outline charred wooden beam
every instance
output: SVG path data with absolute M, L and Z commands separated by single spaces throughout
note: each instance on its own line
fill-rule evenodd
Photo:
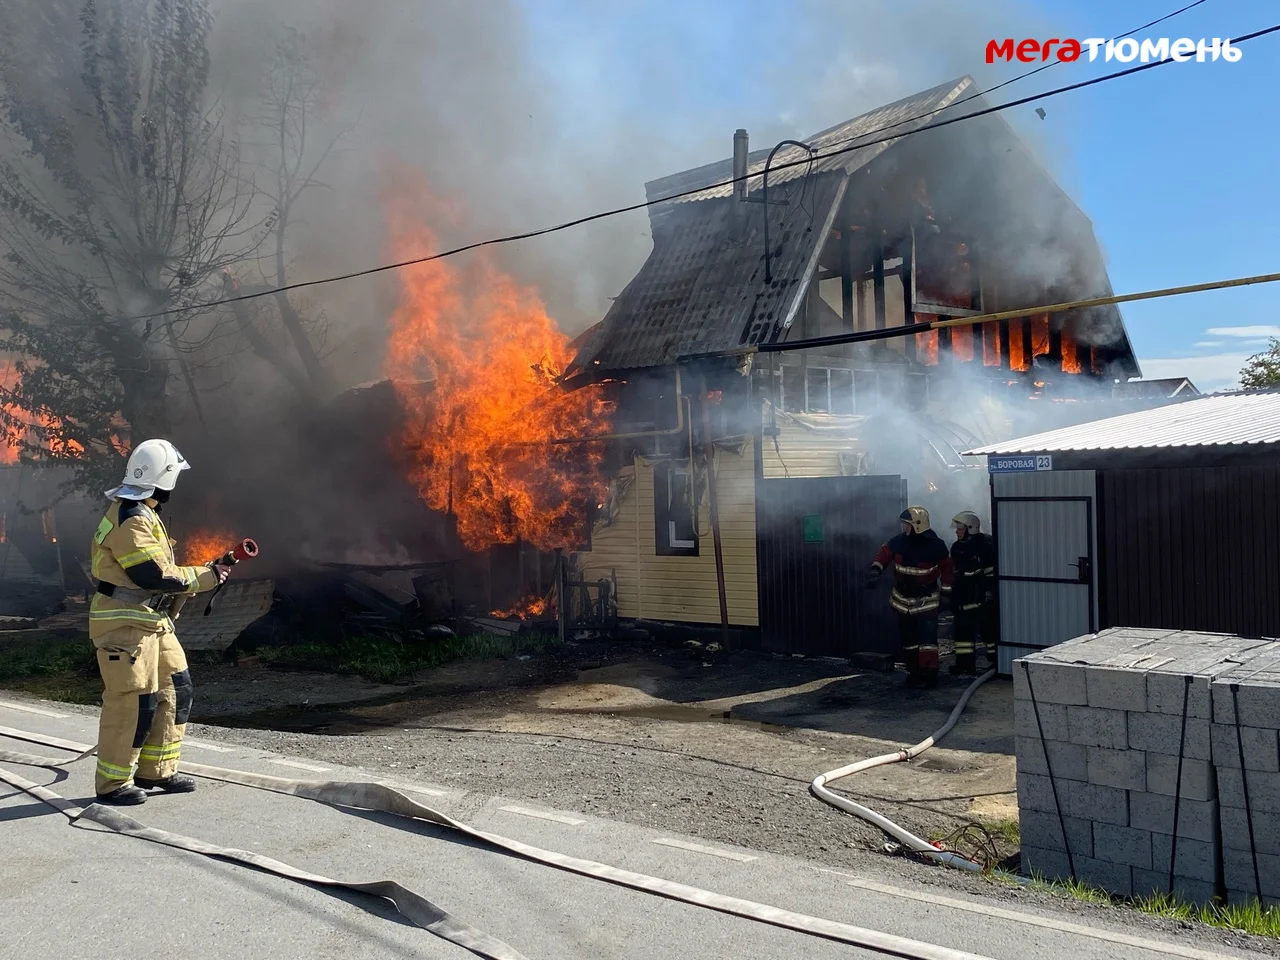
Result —
M 855 268 L 853 257 L 854 248 L 852 230 L 846 229 L 841 231 L 839 247 L 842 307 L 842 317 L 845 330 L 854 331 L 856 322 L 854 295 Z
M 902 252 L 901 274 L 903 291 L 902 295 L 904 312 L 903 323 L 910 325 L 914 325 L 916 321 L 914 307 L 914 298 L 912 294 L 912 273 L 914 265 L 912 258 L 912 249 L 910 245 L 903 245 Z M 905 344 L 905 354 L 908 360 L 918 360 L 918 337 L 907 337 Z
M 874 257 L 873 276 L 873 288 L 875 329 L 886 329 L 885 268 L 884 263 L 885 255 L 882 232 L 876 230 L 876 234 L 872 241 Z

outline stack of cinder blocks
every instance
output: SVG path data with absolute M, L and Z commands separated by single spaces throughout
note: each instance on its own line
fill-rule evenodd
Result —
M 1273 649 L 1250 659 L 1218 677 L 1212 685 L 1214 723 L 1212 727 L 1213 751 L 1219 794 L 1225 887 L 1232 901 L 1250 900 L 1259 888 L 1265 903 L 1280 903 L 1280 643 L 1272 643 Z
M 1206 902 L 1218 895 L 1250 900 L 1260 892 L 1264 902 L 1280 896 L 1280 643 L 1224 635 L 1154 630 L 1115 629 L 1073 640 L 1014 663 L 1019 804 L 1024 872 L 1061 880 L 1072 876 L 1121 896 L 1169 892 L 1188 902 Z M 1253 838 L 1247 829 L 1235 721 L 1231 706 L 1231 684 L 1237 685 Z M 1252 866 L 1258 855 L 1258 884 Z

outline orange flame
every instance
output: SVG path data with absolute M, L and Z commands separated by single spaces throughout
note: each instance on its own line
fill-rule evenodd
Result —
M 18 463 L 24 444 L 39 445 L 55 458 L 74 458 L 83 453 L 83 447 L 76 441 L 65 437 L 66 428 L 63 420 L 42 409 L 32 413 L 17 403 L 11 401 L 0 404 L 6 418 L 0 440 L 0 466 Z M 20 385 L 21 375 L 14 366 L 12 356 L 8 356 L 0 376 L 0 394 L 11 396 Z
M 183 565 L 202 565 L 219 558 L 240 540 L 235 535 L 227 532 L 210 529 L 197 529 L 188 534 L 180 546 Z
M 548 315 L 536 291 L 521 286 L 482 254 L 463 267 L 450 260 L 432 261 L 401 274 L 401 302 L 392 319 L 385 364 L 408 416 L 402 444 L 409 461 L 409 475 L 423 501 L 434 510 L 453 513 L 461 542 L 472 551 L 522 540 L 545 550 L 574 544 L 602 455 L 597 445 L 546 443 L 551 439 L 603 433 L 592 392 L 559 393 L 554 382 L 573 355 L 569 339 Z M 438 249 L 437 237 L 424 221 L 451 214 L 420 183 L 401 185 L 386 199 L 394 258 Z M 430 392 L 407 388 L 407 380 L 435 379 Z
M 1076 340 L 1065 331 L 1061 335 L 1062 368 L 1064 372 L 1072 374 L 1082 373 L 1083 367 L 1079 357 L 1078 345 Z
M 542 615 L 547 611 L 548 606 L 544 598 L 534 596 L 530 596 L 521 601 L 515 606 L 509 610 L 503 611 L 492 611 L 491 616 L 502 619 L 516 618 L 521 619 L 528 619 Z

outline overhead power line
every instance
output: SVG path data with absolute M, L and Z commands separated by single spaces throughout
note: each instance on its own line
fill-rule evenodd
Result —
M 986 89 L 977 91 L 959 99 L 950 105 L 952 109 L 978 98 L 983 97 L 1049 69 L 1064 61 L 1053 59 L 1041 65 Z M 1193 0 L 1195 1 L 1145 24 L 1118 35 L 1113 40 L 1123 39 L 1173 18 L 1208 1 L 1206 0 Z M 900 120 L 859 136 L 867 136 L 883 133 L 900 126 L 926 118 L 936 110 Z M 837 146 L 861 138 L 854 137 L 837 141 L 827 146 Z
M 759 177 L 757 173 L 704 185 L 662 198 L 614 208 L 535 230 L 476 241 L 431 254 L 319 279 L 297 282 L 200 304 L 200 310 L 317 286 L 353 280 L 448 258 L 485 247 L 503 245 L 556 233 L 593 222 L 699 194 Z M 910 131 L 872 139 L 859 138 L 857 144 L 774 165 L 771 172 L 807 165 L 821 159 L 845 154 L 867 147 L 988 115 L 1178 62 L 1167 59 L 1138 65 L 1094 78 L 934 122 Z M 182 307 L 133 316 L 128 319 L 141 320 L 154 319 L 190 311 L 193 307 Z M 1280 31 L 1279 24 L 1231 40 L 1237 46 L 1255 39 Z
M 683 361 L 729 357 L 736 358 L 755 353 L 776 353 L 898 338 L 945 329 L 972 326 L 989 322 L 1060 313 L 1068 311 L 1259 284 L 1280 282 L 1280 273 L 1212 281 L 1203 283 L 1009 310 L 980 315 L 840 334 L 825 337 L 747 345 L 723 350 L 684 355 L 677 359 Z

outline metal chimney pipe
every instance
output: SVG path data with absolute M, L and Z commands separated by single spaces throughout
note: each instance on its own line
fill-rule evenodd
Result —
M 731 234 L 733 242 L 739 242 L 743 239 L 747 218 L 747 209 L 746 202 L 748 198 L 747 183 L 745 179 L 747 173 L 749 145 L 748 132 L 740 127 L 734 134 L 733 147 L 733 198 L 731 218 Z
M 746 182 L 743 178 L 747 175 L 749 145 L 748 132 L 740 127 L 734 134 L 733 147 L 733 162 L 734 194 L 739 201 L 745 201 L 748 195 Z

